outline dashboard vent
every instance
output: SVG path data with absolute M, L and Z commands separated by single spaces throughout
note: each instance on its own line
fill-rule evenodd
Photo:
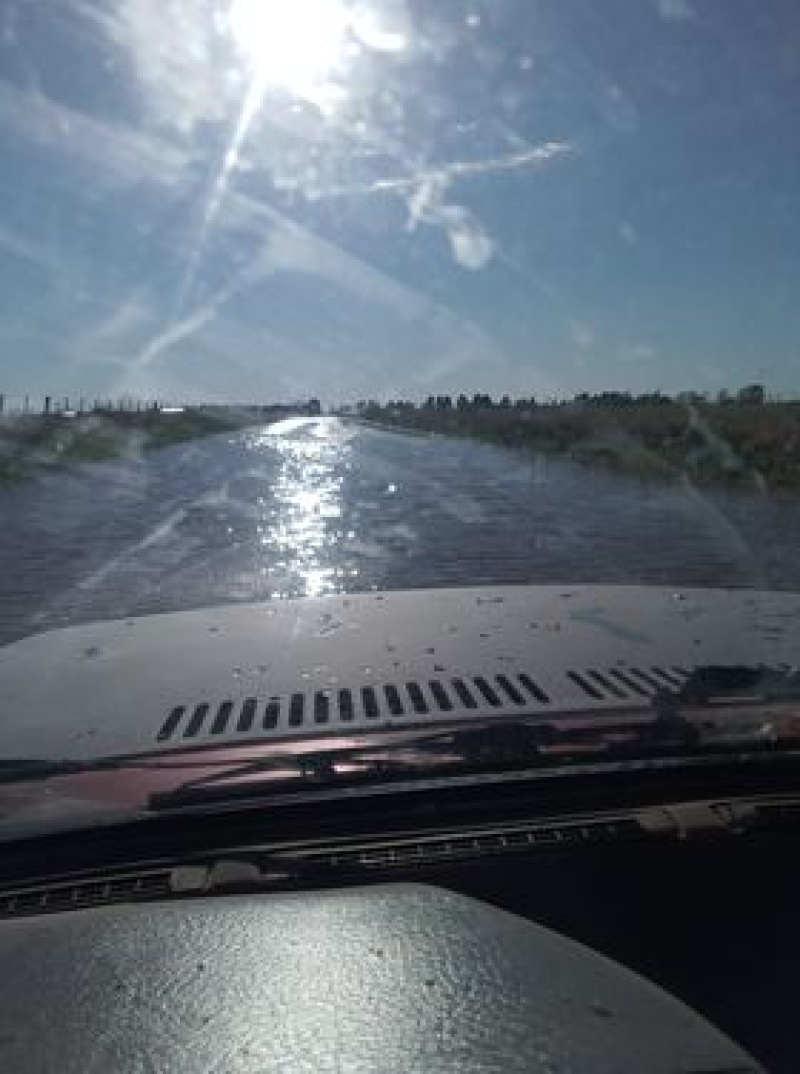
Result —
M 279 729 L 290 730 L 305 726 L 324 726 L 330 723 L 368 723 L 375 720 L 420 715 L 435 715 L 488 707 L 496 710 L 538 707 L 550 704 L 550 697 L 531 675 L 524 672 L 516 674 L 508 673 L 489 676 L 421 679 L 398 683 L 380 683 L 358 687 L 247 698 L 237 703 L 227 698 L 215 705 L 205 700 L 192 705 L 178 705 L 167 714 L 156 736 L 158 742 L 228 734 L 262 733 Z
M 574 847 L 642 838 L 647 834 L 636 819 L 624 817 L 618 819 L 580 823 L 543 824 L 489 832 L 437 836 L 411 842 L 400 842 L 326 852 L 303 859 L 317 862 L 333 869 L 380 870 L 409 868 L 427 864 L 435 865 L 472 858 L 518 851 Z
M 29 887 L 10 891 L 0 891 L 0 919 L 28 916 L 96 907 L 136 900 L 165 897 L 171 893 L 170 872 L 164 870 L 155 872 L 125 874 L 97 880 L 87 880 Z

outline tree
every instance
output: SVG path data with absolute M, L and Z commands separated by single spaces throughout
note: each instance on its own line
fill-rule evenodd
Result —
M 761 406 L 765 401 L 765 390 L 762 384 L 752 384 L 741 388 L 737 394 L 738 403 Z

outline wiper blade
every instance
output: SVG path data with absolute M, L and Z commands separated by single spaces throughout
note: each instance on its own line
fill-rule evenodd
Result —
M 701 720 L 683 713 L 673 698 L 665 709 L 663 697 L 653 707 L 592 716 L 572 714 L 544 721 L 539 717 L 471 722 L 384 736 L 366 745 L 315 750 L 298 755 L 268 756 L 233 765 L 149 797 L 149 809 L 165 810 L 258 797 L 271 789 L 283 789 L 287 784 L 336 785 L 454 771 L 460 773 L 577 766 L 581 763 L 630 762 L 667 757 L 683 758 L 776 750 L 788 744 L 800 748 L 800 712 L 790 712 L 790 735 L 758 710 L 748 707 L 732 715 L 729 706 L 716 718 L 703 710 Z
M 9 784 L 41 780 L 88 771 L 92 771 L 117 767 L 117 760 L 105 759 L 82 761 L 54 758 L 10 757 L 0 759 L 0 784 Z
M 22 757 L 0 757 L 0 785 L 39 781 L 68 776 L 107 771 L 140 770 L 178 770 L 230 768 L 237 762 L 208 759 L 199 751 L 188 757 L 182 756 L 151 754 L 131 754 L 82 759 Z
M 335 785 L 457 770 L 465 772 L 578 765 L 585 763 L 641 761 L 656 757 L 688 758 L 694 755 L 771 750 L 800 750 L 800 676 L 796 672 L 708 666 L 695 672 L 678 691 L 658 691 L 647 706 L 590 712 L 454 721 L 426 729 L 389 730 L 365 736 L 358 745 L 301 744 L 291 753 L 284 742 L 276 752 L 268 744 L 252 743 L 264 753 L 241 761 L 227 749 L 224 757 L 201 749 L 181 754 L 141 754 L 83 759 L 21 757 L 0 759 L 0 785 L 29 782 L 86 773 L 128 770 L 200 770 L 201 776 L 148 796 L 148 807 L 155 811 L 263 795 L 266 789 L 298 785 Z

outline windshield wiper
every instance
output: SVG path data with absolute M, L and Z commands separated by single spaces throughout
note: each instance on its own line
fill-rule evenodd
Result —
M 337 748 L 291 757 L 254 759 L 187 782 L 173 790 L 156 793 L 149 800 L 149 809 L 165 810 L 258 797 L 272 789 L 282 789 L 289 783 L 344 786 L 365 781 L 447 773 L 482 773 L 543 768 L 577 768 L 582 764 L 643 762 L 660 758 L 682 759 L 750 754 L 800 747 L 800 717 L 794 721 L 793 733 L 786 737 L 760 710 L 712 715 L 704 711 L 702 720 L 685 716 L 673 702 L 664 711 L 654 708 L 624 712 L 612 717 L 588 718 L 491 720 L 409 733 L 401 738 L 353 748 Z
M 797 673 L 730 667 L 699 668 L 678 691 L 657 691 L 648 706 L 589 714 L 579 712 L 505 719 L 499 717 L 450 723 L 426 730 L 414 728 L 376 733 L 360 745 L 311 747 L 300 743 L 296 753 L 274 752 L 242 761 L 195 750 L 188 754 L 144 754 L 75 760 L 21 757 L 0 759 L 0 784 L 27 782 L 94 772 L 135 769 L 201 771 L 199 778 L 182 781 L 177 787 L 149 795 L 147 808 L 158 811 L 256 796 L 289 784 L 336 785 L 443 772 L 485 772 L 525 768 L 578 766 L 583 763 L 647 761 L 652 758 L 724 755 L 792 749 L 800 751 L 800 706 L 800 677 Z

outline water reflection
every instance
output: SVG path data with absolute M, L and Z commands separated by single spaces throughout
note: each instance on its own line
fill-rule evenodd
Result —
M 321 420 L 315 421 L 291 420 L 277 423 L 252 440 L 253 449 L 278 451 L 280 466 L 272 487 L 259 500 L 258 542 L 264 557 L 259 571 L 271 577 L 276 587 L 272 596 L 297 595 L 317 596 L 341 590 L 343 581 L 336 553 L 341 541 L 342 485 L 349 444 L 340 424 Z

